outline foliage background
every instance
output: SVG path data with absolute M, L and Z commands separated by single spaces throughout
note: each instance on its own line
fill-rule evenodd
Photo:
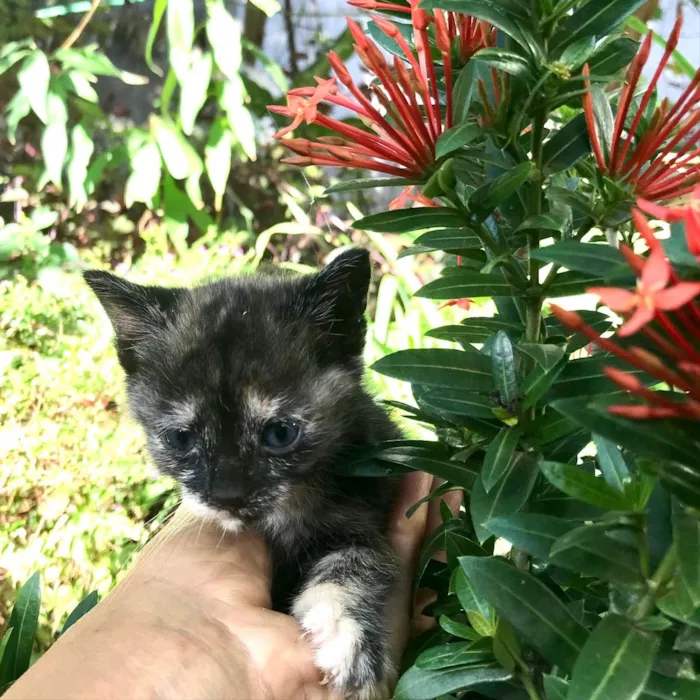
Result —
M 110 327 L 77 273 L 82 266 L 109 266 L 137 281 L 190 282 L 206 276 L 247 272 L 269 262 L 306 271 L 319 264 L 339 245 L 370 244 L 377 264 L 368 355 L 370 363 L 392 350 L 442 344 L 422 337 L 426 329 L 451 322 L 458 313 L 409 296 L 442 264 L 439 255 L 397 260 L 397 253 L 411 241 L 405 237 L 354 232 L 346 223 L 386 204 L 359 194 L 323 201 L 319 177 L 280 166 L 281 149 L 270 140 L 274 125 L 264 106 L 279 99 L 286 87 L 308 83 L 310 74 L 326 75 L 322 57 L 330 47 L 346 56 L 350 45 L 339 17 L 348 13 L 345 5 L 227 5 L 244 39 L 237 48 L 231 36 L 233 66 L 240 64 L 246 94 L 233 107 L 223 96 L 227 70 L 214 71 L 210 91 L 195 118 L 182 114 L 187 80 L 178 89 L 166 68 L 177 62 L 178 34 L 165 18 L 153 44 L 152 71 L 145 59 L 152 18 L 161 2 L 108 8 L 106 1 L 71 47 L 78 51 L 93 43 L 118 66 L 110 76 L 77 70 L 97 92 L 65 97 L 66 152 L 55 150 L 62 137 L 41 138 L 47 127 L 36 114 L 28 114 L 14 133 L 10 105 L 18 93 L 17 66 L 11 66 L 0 78 L 0 342 L 0 633 L 19 586 L 35 571 L 41 571 L 44 597 L 37 653 L 50 644 L 74 605 L 94 588 L 104 594 L 175 502 L 172 484 L 155 476 L 147 464 L 139 432 L 124 413 L 121 373 L 110 345 Z M 10 42 L 30 39 L 50 57 L 65 42 L 90 4 L 82 4 L 80 13 L 60 14 L 61 5 L 35 9 L 29 3 L 1 1 L 0 16 L 12 18 L 0 30 L 0 50 Z M 218 189 L 205 165 L 208 139 L 221 119 L 228 120 L 230 163 L 219 154 Z M 172 154 L 193 158 L 201 160 L 201 200 L 184 188 Z M 76 164 L 75 126 L 82 126 L 93 145 L 89 164 L 105 163 L 101 173 Z M 408 388 L 402 383 L 374 374 L 370 379 L 380 395 L 401 401 Z M 691 43 L 700 34 L 697 15 L 685 23 Z M 193 4 L 195 23 L 206 23 L 208 5 Z M 173 127 L 175 136 L 167 142 L 157 136 L 163 122 Z M 249 121 L 253 130 L 236 131 L 236 116 Z M 683 48 L 697 65 L 697 43 Z M 205 44 L 201 31 L 186 52 Z M 52 61 L 55 70 L 66 72 L 66 62 Z M 185 198 L 172 197 L 174 180 Z M 171 2 L 186 14 L 190 3 Z M 122 73 L 147 77 L 147 83 Z M 153 195 L 137 201 L 150 187 Z

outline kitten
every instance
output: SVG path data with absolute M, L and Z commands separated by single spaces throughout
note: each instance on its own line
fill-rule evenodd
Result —
M 296 617 L 314 647 L 316 663 L 334 689 L 351 698 L 384 698 L 393 675 L 386 616 L 397 567 L 385 537 L 394 484 L 388 480 L 338 476 L 331 468 L 360 447 L 401 436 L 396 427 L 362 388 L 366 300 L 370 278 L 368 252 L 357 248 L 341 255 L 317 274 L 294 277 L 261 275 L 221 280 L 190 289 L 138 286 L 105 272 L 87 271 L 84 277 L 105 308 L 115 331 L 118 357 L 125 371 L 130 409 L 145 431 L 149 451 L 158 468 L 178 480 L 184 499 L 197 514 L 217 520 L 225 529 L 256 528 L 269 542 L 273 564 L 273 606 Z

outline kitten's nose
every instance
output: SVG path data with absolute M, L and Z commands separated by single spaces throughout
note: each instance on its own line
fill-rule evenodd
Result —
M 236 510 L 242 508 L 245 502 L 245 495 L 243 486 L 227 484 L 214 488 L 211 499 L 214 505 L 225 510 Z

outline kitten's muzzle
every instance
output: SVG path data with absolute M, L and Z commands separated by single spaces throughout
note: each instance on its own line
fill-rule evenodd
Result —
M 239 510 L 245 505 L 246 499 L 245 489 L 242 485 L 222 484 L 219 486 L 215 486 L 212 490 L 210 501 L 213 506 L 231 512 Z

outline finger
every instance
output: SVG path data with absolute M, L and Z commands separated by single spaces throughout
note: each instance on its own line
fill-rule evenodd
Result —
M 410 472 L 401 479 L 391 515 L 388 534 L 390 543 L 400 560 L 404 568 L 411 571 L 424 536 L 428 511 L 427 504 L 422 504 L 410 518 L 406 518 L 406 511 L 412 506 L 428 494 L 432 480 L 431 476 L 422 472 Z

